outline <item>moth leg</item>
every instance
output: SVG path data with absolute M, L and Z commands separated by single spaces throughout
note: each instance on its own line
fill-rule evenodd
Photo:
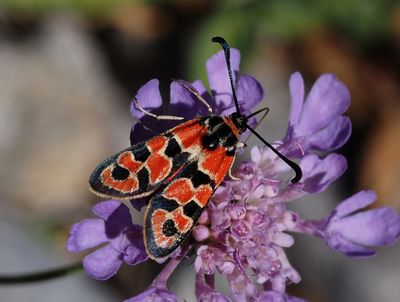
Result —
M 207 108 L 209 115 L 213 115 L 212 108 L 204 98 L 195 90 L 185 82 L 181 80 L 173 80 L 175 81 L 179 84 L 185 88 L 190 92 Z
M 157 115 L 145 110 L 140 104 L 136 98 L 133 98 L 133 102 L 134 102 L 138 110 L 139 110 L 144 113 L 144 114 L 152 117 L 158 120 L 182 120 L 186 119 L 184 117 L 176 116 L 161 115 Z
M 229 168 L 228 175 L 231 179 L 237 181 L 242 179 L 239 177 L 235 177 L 237 176 L 232 175 L 232 166 Z

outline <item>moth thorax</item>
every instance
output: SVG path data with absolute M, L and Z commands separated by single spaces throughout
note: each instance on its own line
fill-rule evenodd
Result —
M 247 117 L 237 112 L 235 112 L 230 115 L 229 116 L 229 117 L 238 130 L 239 134 L 242 134 L 247 129 L 246 126 L 248 121 Z

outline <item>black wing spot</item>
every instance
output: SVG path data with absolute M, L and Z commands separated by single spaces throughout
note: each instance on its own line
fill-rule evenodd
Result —
M 193 218 L 197 212 L 198 213 L 201 209 L 201 207 L 193 200 L 190 201 L 190 202 L 183 206 L 184 214 L 188 217 L 189 217 Z
M 129 177 L 130 173 L 131 172 L 127 169 L 117 164 L 116 163 L 111 173 L 111 175 L 114 180 L 121 181 L 125 180 Z
M 134 154 L 135 160 L 142 162 L 145 162 L 151 154 L 147 147 L 145 143 L 141 144 L 143 145 L 137 147 L 132 150 L 133 154 Z
M 197 170 L 195 172 L 192 177 L 192 183 L 195 188 L 199 187 L 200 185 L 207 184 L 211 184 L 211 178 L 206 174 L 201 171 Z
M 164 222 L 162 231 L 165 236 L 170 237 L 175 235 L 176 233 L 177 235 L 177 230 L 174 221 L 171 219 L 169 219 Z
M 139 183 L 139 190 L 140 192 L 144 192 L 148 191 L 149 183 L 149 173 L 147 169 L 143 167 L 137 174 L 137 178 Z
M 199 187 L 200 185 L 209 184 L 213 189 L 215 185 L 215 184 L 213 180 L 211 180 L 210 176 L 206 174 L 199 170 L 198 171 L 198 167 L 197 162 L 191 162 L 179 175 L 179 177 L 191 179 L 192 183 L 195 188 Z
M 165 153 L 168 157 L 172 158 L 181 153 L 181 151 L 182 151 L 180 146 L 176 140 L 176 139 L 172 137 L 170 138 L 169 138 L 167 147 L 166 148 Z

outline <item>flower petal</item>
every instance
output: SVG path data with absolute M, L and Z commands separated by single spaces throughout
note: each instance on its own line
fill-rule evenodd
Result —
M 141 107 L 148 111 L 152 111 L 162 106 L 162 100 L 159 89 L 159 81 L 156 79 L 152 79 L 140 88 L 137 93 L 136 98 L 139 103 L 140 103 Z M 134 102 L 131 102 L 131 114 L 135 117 L 139 119 L 145 115 L 142 111 L 138 110 Z
M 347 168 L 347 164 L 346 160 L 344 156 L 337 154 L 333 153 L 322 159 L 320 159 L 317 155 L 311 154 L 306 156 L 301 160 L 300 166 L 303 172 L 303 176 L 301 181 L 304 183 L 303 189 L 305 192 L 312 193 L 320 192 L 324 190 L 335 180 L 342 175 Z
M 315 133 L 310 137 L 305 138 L 303 144 L 306 149 L 312 149 L 316 150 L 327 151 L 334 150 L 339 148 L 345 144 L 349 138 L 351 134 L 351 129 L 352 127 L 350 118 L 346 116 L 339 116 L 325 128 Z
M 337 250 L 350 257 L 368 257 L 372 256 L 377 253 L 375 251 L 358 244 L 356 244 L 348 240 L 339 234 L 337 233 L 332 233 L 324 237 L 324 239 L 326 243 L 331 249 L 336 250 Z
M 193 119 L 197 114 L 202 116 L 207 115 L 207 110 L 205 106 L 199 101 L 195 95 L 178 82 L 175 81 L 171 83 L 170 90 L 170 115 L 183 116 L 187 119 Z M 189 83 L 185 83 L 190 86 L 195 90 L 195 88 Z
M 242 114 L 249 114 L 254 107 L 259 103 L 260 103 L 264 95 L 264 91 L 260 83 L 254 78 L 250 76 L 246 75 L 242 75 L 239 79 L 237 87 L 237 96 L 241 111 Z M 235 111 L 234 109 L 231 113 Z
M 83 266 L 87 274 L 93 278 L 99 280 L 106 280 L 115 275 L 122 263 L 122 261 L 120 258 L 120 253 L 114 249 L 111 245 L 107 245 L 90 254 L 83 259 Z
M 350 104 L 350 95 L 347 87 L 332 74 L 324 74 L 317 79 L 310 92 L 304 105 L 301 118 L 299 123 L 295 130 L 299 136 L 306 135 L 310 135 L 317 131 L 326 127 L 332 120 L 332 119 L 346 111 Z
M 71 228 L 69 237 L 67 243 L 66 247 L 67 251 L 72 252 L 79 252 L 84 250 L 90 248 L 94 247 L 102 243 L 107 242 L 108 239 L 105 233 L 105 225 L 103 220 L 99 219 L 86 219 L 78 223 L 74 224 Z
M 224 53 L 222 50 L 216 54 L 209 58 L 206 63 L 206 68 L 208 76 L 208 79 L 212 94 L 216 101 L 216 108 L 215 113 L 221 112 L 226 109 L 233 107 L 232 90 L 228 75 L 228 71 Z M 240 53 L 237 49 L 231 48 L 230 51 L 230 61 L 232 70 L 232 74 L 234 83 L 236 83 L 238 71 L 239 71 L 240 57 Z
M 328 228 L 328 232 L 335 232 L 339 233 L 344 237 L 354 243 L 367 246 L 384 246 L 392 243 L 400 236 L 400 217 L 393 208 L 383 207 L 358 213 L 341 219 L 331 224 Z
M 299 122 L 303 106 L 304 100 L 304 82 L 302 77 L 300 73 L 296 72 L 291 75 L 289 83 L 291 98 L 291 102 L 289 118 L 289 125 L 294 126 L 292 125 L 296 125 Z
M 150 288 L 138 295 L 134 297 L 133 297 L 123 301 L 125 302 L 178 302 L 178 299 L 176 295 L 168 290 L 154 287 L 150 287 Z
M 340 203 L 336 208 L 336 215 L 334 216 L 341 217 L 339 218 L 344 217 L 360 209 L 364 208 L 373 203 L 376 201 L 377 197 L 376 193 L 373 191 L 370 190 L 366 191 L 361 191 L 348 198 Z
M 105 220 L 121 205 L 121 202 L 116 200 L 106 200 L 108 201 L 103 201 L 96 204 L 92 207 L 92 212 L 97 216 Z

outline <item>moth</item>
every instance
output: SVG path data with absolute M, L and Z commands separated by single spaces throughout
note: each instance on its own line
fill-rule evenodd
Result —
M 184 122 L 166 132 L 134 145 L 106 159 L 92 172 L 89 182 L 91 190 L 99 196 L 123 200 L 128 200 L 146 197 L 148 202 L 145 210 L 144 221 L 144 239 L 147 252 L 150 258 L 155 259 L 164 258 L 174 251 L 187 238 L 210 198 L 227 175 L 231 175 L 230 170 L 235 158 L 237 148 L 244 145 L 239 141 L 240 135 L 248 129 L 291 167 L 297 173 L 292 182 L 296 182 L 301 179 L 302 173 L 298 165 L 285 157 L 266 141 L 251 127 L 247 123 L 249 118 L 269 108 L 264 108 L 247 116 L 241 114 L 233 80 L 230 62 L 230 48 L 227 42 L 221 37 L 215 37 L 211 40 L 220 44 L 224 51 L 236 112 L 226 116 L 217 116 L 212 113 L 212 109 L 202 97 L 184 81 L 178 82 L 193 94 L 207 107 L 209 115 Z M 144 113 L 158 119 L 182 120 L 182 117 L 168 116 L 157 116 L 143 109 L 138 101 L 134 99 L 137 107 Z

